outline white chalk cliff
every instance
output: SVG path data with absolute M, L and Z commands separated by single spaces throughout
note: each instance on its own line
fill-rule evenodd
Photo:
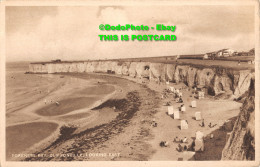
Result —
M 38 63 L 34 63 L 30 64 L 29 68 L 29 72 L 34 73 L 69 73 L 67 72 L 76 73 L 106 73 L 109 71 L 116 74 L 128 76 L 138 78 L 147 78 L 151 81 L 155 81 L 159 80 L 163 81 L 170 81 L 178 83 L 182 82 L 190 87 L 194 86 L 205 87 L 210 95 L 215 95 L 224 94 L 228 96 L 233 99 L 241 97 L 249 88 L 252 79 L 255 73 L 250 70 L 236 70 L 214 67 L 210 68 L 206 68 L 189 65 L 181 65 L 160 63 L 140 62 L 130 62 L 108 61 L 90 61 L 86 62 L 80 61 L 82 62 L 56 62 Z

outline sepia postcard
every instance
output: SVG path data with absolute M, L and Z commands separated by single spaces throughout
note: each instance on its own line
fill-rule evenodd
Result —
M 1 140 L 0 167 L 33 166 L 155 166 L 259 166 L 259 73 L 259 20 L 260 16 L 259 1 L 255 0 L 242 1 L 238 0 L 223 1 L 209 0 L 198 1 L 152 0 L 139 1 L 135 0 L 101 0 L 97 1 L 91 0 L 82 1 L 70 0 L 65 1 L 4 0 L 0 2 L 0 68 Z

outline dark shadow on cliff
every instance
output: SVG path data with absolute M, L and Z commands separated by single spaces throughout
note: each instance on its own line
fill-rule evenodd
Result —
M 234 124 L 237 118 L 238 117 L 234 117 L 228 120 L 230 120 L 230 121 L 226 123 L 225 123 L 218 129 L 212 132 L 211 134 L 215 135 L 214 136 L 211 140 L 210 135 L 204 137 L 204 142 L 205 150 L 202 152 L 196 152 L 192 158 L 188 160 L 193 161 L 216 161 L 221 160 L 222 152 L 222 151 L 224 148 L 228 139 L 228 133 L 232 131 Z

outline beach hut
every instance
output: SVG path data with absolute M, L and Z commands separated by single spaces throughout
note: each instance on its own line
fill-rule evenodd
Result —
M 169 87 L 171 92 L 174 92 L 175 90 L 175 88 L 173 87 Z
M 202 119 L 201 114 L 201 112 L 195 112 L 195 120 L 197 120 L 197 121 Z
M 181 106 L 181 111 L 184 112 L 186 111 L 186 107 L 184 106 L 185 105 Z
M 204 91 L 198 91 L 198 99 L 203 99 L 205 94 Z
M 174 119 L 180 119 L 180 117 L 179 110 L 174 110 Z
M 202 140 L 197 140 L 196 138 L 195 143 L 195 151 L 204 151 L 204 141 Z
M 178 94 L 181 92 L 179 91 L 181 90 L 177 89 L 174 91 Z
M 181 130 L 188 129 L 188 124 L 187 120 L 181 120 Z
M 174 111 L 173 106 L 168 106 L 168 115 L 173 115 L 174 113 Z
M 191 106 L 192 108 L 196 108 L 197 106 L 197 104 L 195 100 L 191 101 Z
M 203 132 L 199 131 L 198 130 L 195 134 L 196 136 L 196 140 L 200 140 L 203 141 L 204 136 Z

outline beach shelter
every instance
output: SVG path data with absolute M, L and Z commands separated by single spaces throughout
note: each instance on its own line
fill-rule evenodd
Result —
M 186 129 L 188 129 L 188 124 L 186 120 L 181 120 L 181 130 Z
M 200 140 L 203 141 L 204 134 L 202 133 L 204 132 L 198 131 L 194 134 L 196 135 L 196 140 Z
M 185 112 L 186 111 L 186 107 L 184 106 L 182 106 L 181 109 L 182 112 Z
M 168 106 L 168 115 L 173 115 L 174 113 L 174 111 L 173 106 Z
M 196 138 L 195 143 L 195 151 L 204 151 L 204 141 L 202 140 L 197 140 Z
M 174 110 L 174 119 L 180 119 L 180 115 L 179 110 Z
M 195 112 L 195 120 L 197 120 L 197 121 L 202 119 L 201 114 L 201 112 Z
M 192 108 L 196 108 L 197 106 L 197 104 L 195 100 L 191 101 L 191 106 Z

